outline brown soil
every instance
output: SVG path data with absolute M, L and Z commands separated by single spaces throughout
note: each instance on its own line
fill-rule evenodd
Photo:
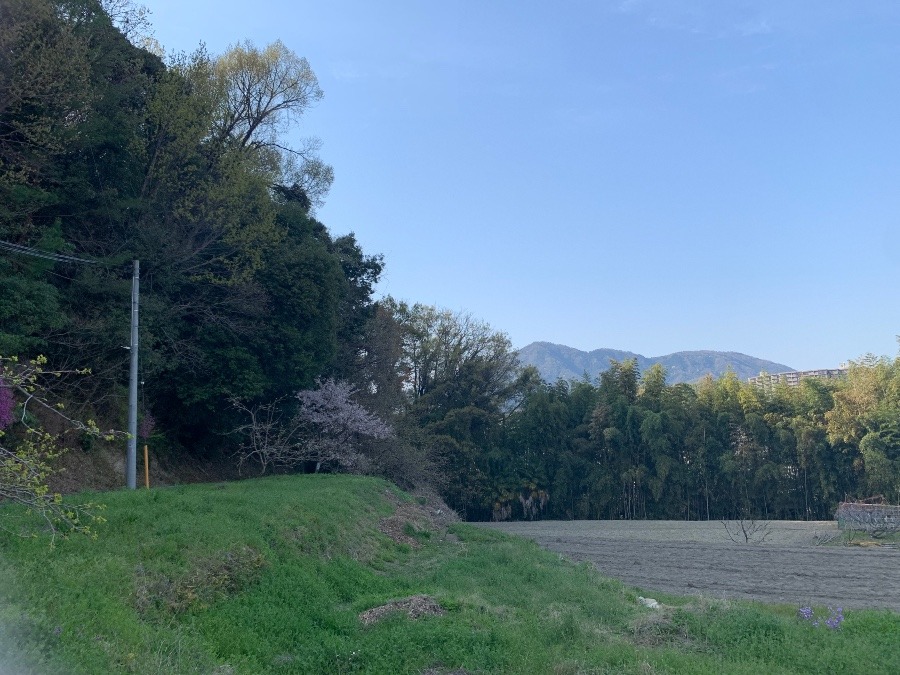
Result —
M 721 522 L 647 521 L 543 521 L 522 523 L 491 523 L 484 526 L 533 539 L 542 546 L 576 561 L 589 561 L 605 575 L 619 579 L 627 584 L 651 591 L 753 600 L 802 606 L 819 605 L 853 608 L 885 608 L 900 612 L 900 550 L 886 546 L 854 547 L 836 545 L 822 546 L 816 544 L 834 538 L 838 527 L 833 521 L 815 522 L 771 521 L 751 538 L 750 543 L 732 541 L 728 531 L 735 533 L 735 522 L 727 529 Z
M 88 451 L 72 446 L 54 462 L 54 469 L 58 472 L 50 476 L 49 484 L 52 491 L 68 494 L 85 490 L 102 491 L 125 488 L 125 468 L 126 440 L 116 444 L 98 442 L 96 447 Z M 257 475 L 252 469 L 241 475 L 234 461 L 227 458 L 217 460 L 192 457 L 171 457 L 158 454 L 151 446 L 148 450 L 149 462 L 149 479 L 151 488 L 182 484 L 226 481 L 250 477 Z M 143 444 L 139 444 L 137 450 L 136 478 L 138 487 L 143 487 L 145 482 Z

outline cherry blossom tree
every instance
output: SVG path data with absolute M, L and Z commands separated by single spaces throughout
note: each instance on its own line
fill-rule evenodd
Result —
M 324 468 L 345 471 L 354 471 L 360 467 L 362 441 L 369 439 L 385 439 L 394 436 L 391 426 L 353 400 L 355 389 L 349 382 L 317 379 L 315 389 L 299 391 L 296 397 L 299 405 L 296 412 L 285 420 L 284 412 L 286 400 L 282 399 L 266 404 L 251 407 L 235 399 L 232 404 L 247 416 L 248 421 L 236 430 L 244 439 L 238 454 L 241 463 L 258 460 L 264 472 L 271 468 L 298 468 L 308 464 L 317 472 Z

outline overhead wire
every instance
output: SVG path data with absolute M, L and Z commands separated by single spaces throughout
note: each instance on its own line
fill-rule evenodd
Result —
M 27 255 L 53 261 L 60 262 L 92 264 L 104 264 L 99 261 L 40 250 L 14 243 L 0 240 L 0 250 L 18 254 Z

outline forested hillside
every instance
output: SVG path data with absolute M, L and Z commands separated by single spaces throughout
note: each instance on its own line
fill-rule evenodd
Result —
M 544 379 L 553 383 L 558 379 L 580 379 L 586 372 L 590 378 L 609 367 L 610 360 L 622 361 L 634 358 L 642 371 L 658 363 L 665 368 L 671 383 L 695 382 L 708 375 L 719 378 L 731 370 L 742 381 L 761 372 L 776 373 L 793 371 L 789 366 L 735 352 L 726 352 L 706 350 L 678 352 L 662 356 L 650 357 L 614 349 L 597 349 L 587 352 L 570 347 L 546 342 L 534 342 L 518 350 L 520 361 L 525 365 L 534 365 Z
M 141 261 L 139 434 L 173 457 L 241 466 L 243 472 L 347 472 L 380 474 L 406 487 L 431 485 L 468 518 L 707 518 L 730 517 L 827 518 L 844 495 L 900 497 L 900 361 L 870 358 L 852 365 L 844 382 L 806 380 L 797 389 L 756 390 L 731 375 L 693 385 L 668 383 L 666 369 L 622 357 L 581 383 L 543 382 L 535 369 L 521 366 L 507 336 L 476 317 L 373 294 L 385 262 L 379 254 L 362 250 L 353 234 L 335 235 L 314 216 L 334 177 L 314 139 L 291 145 L 305 110 L 323 96 L 310 63 L 279 42 L 263 47 L 243 42 L 216 56 L 202 50 L 164 60 L 133 29 L 142 17 L 117 14 L 115 23 L 103 8 L 130 6 L 93 0 L 1 0 L 0 13 L 0 422 L 4 494 L 20 500 L 19 488 L 40 485 L 53 452 L 31 435 L 42 426 L 54 434 L 68 426 L 71 452 L 91 452 L 100 427 L 124 428 L 127 392 L 131 265 Z M 39 494 L 42 505 L 53 505 L 52 495 Z
M 372 289 L 382 270 L 381 257 L 364 253 L 352 233 L 335 237 L 313 215 L 332 183 L 332 169 L 317 156 L 318 140 L 289 141 L 304 112 L 324 95 L 309 64 L 279 41 L 265 47 L 239 43 L 220 56 L 199 51 L 162 60 L 153 44 L 134 32 L 146 17 L 129 2 L 4 0 L 0 5 L 0 346 L 6 386 L 18 389 L 2 443 L 10 457 L 40 421 L 57 432 L 60 420 L 48 421 L 48 409 L 31 400 L 28 377 L 52 370 L 53 401 L 64 401 L 68 416 L 123 430 L 126 410 L 132 260 L 141 262 L 140 345 L 140 429 L 157 450 L 188 458 L 200 456 L 234 463 L 233 432 L 243 421 L 237 402 L 275 401 L 312 386 L 318 376 L 351 377 L 362 366 L 360 343 L 373 313 Z M 97 445 L 80 426 L 65 442 L 88 449 Z M 24 364 L 40 355 L 47 358 L 39 369 Z M 118 10 L 115 25 L 103 7 Z

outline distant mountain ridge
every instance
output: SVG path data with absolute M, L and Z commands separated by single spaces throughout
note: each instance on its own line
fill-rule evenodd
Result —
M 668 384 L 694 382 L 709 374 L 716 378 L 724 375 L 730 368 L 743 381 L 762 372 L 775 373 L 794 371 L 789 366 L 735 352 L 724 352 L 707 350 L 678 352 L 663 356 L 647 357 L 632 352 L 612 349 L 598 349 L 587 352 L 563 345 L 546 342 L 535 342 L 517 351 L 519 359 L 523 365 L 532 365 L 536 367 L 545 381 L 554 382 L 559 378 L 567 379 L 581 379 L 585 372 L 592 381 L 609 367 L 610 358 L 619 361 L 635 358 L 642 374 L 655 363 L 660 363 L 666 370 Z

